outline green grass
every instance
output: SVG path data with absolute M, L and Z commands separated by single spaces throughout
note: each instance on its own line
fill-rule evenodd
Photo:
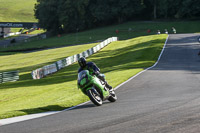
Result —
M 53 49 L 39 51 L 35 52 L 25 53 L 2 53 L 3 55 L 1 56 L 0 57 L 0 65 L 1 63 L 0 71 L 7 71 L 20 70 L 21 73 L 29 73 L 29 77 L 25 77 L 24 79 L 31 79 L 30 72 L 33 70 L 55 62 L 59 60 L 75 54 L 80 53 L 98 44 L 94 43 L 93 44 L 81 45 L 79 45 L 68 47 Z M 23 75 L 22 78 L 23 80 Z M 0 54 L 1 55 L 1 52 Z
M 30 53 L 8 53 L 0 56 L 0 65 L 1 63 L 0 71 L 20 70 L 20 81 L 17 82 L 0 84 L 0 119 L 5 118 L 16 116 L 48 111 L 55 110 L 60 110 L 79 104 L 83 102 L 88 101 L 88 98 L 82 94 L 80 90 L 77 89 L 77 71 L 78 67 L 77 63 L 63 69 L 58 72 L 43 79 L 37 80 L 32 80 L 30 74 L 31 70 L 33 70 L 37 68 L 51 63 L 68 56 L 79 53 L 97 44 L 87 44 L 85 45 L 73 46 L 64 48 L 60 48 L 47 50 Z M 94 61 L 100 68 L 102 73 L 104 73 L 109 83 L 114 87 L 123 82 L 143 69 L 152 65 L 156 62 L 167 36 L 165 35 L 151 35 L 131 39 L 122 41 L 114 42 L 105 47 L 104 49 L 88 58 L 88 61 Z
M 36 0 L 0 0 L 0 22 L 37 22 L 37 21 L 34 16 L 34 6 L 36 2 Z
M 16 33 L 14 32 L 18 32 L 21 31 L 19 30 L 23 28 L 12 28 L 11 29 L 10 28 L 11 32 Z
M 31 34 L 40 34 L 45 32 L 47 31 L 42 29 L 40 30 L 33 30 L 35 31 L 28 33 Z
M 119 37 L 119 40 L 124 40 L 140 36 L 151 35 L 156 34 L 159 29 L 163 34 L 164 30 L 164 29 L 168 29 L 169 33 L 172 33 L 171 27 L 175 27 L 177 31 L 177 33 L 193 33 L 198 32 L 200 31 L 200 27 L 199 25 L 200 21 L 196 21 L 176 22 L 154 22 L 148 21 L 150 22 L 130 22 L 118 25 L 109 26 L 95 29 L 92 29 L 87 31 L 69 34 L 62 35 L 61 37 L 54 37 L 42 40 L 29 42 L 27 43 L 22 43 L 14 47 L 7 48 L 3 49 L 4 48 L 0 49 L 0 51 L 12 50 L 21 49 L 43 48 L 56 47 L 65 46 L 75 44 L 79 44 L 93 42 L 100 40 L 104 40 L 110 37 L 115 36 Z M 151 33 L 147 33 L 147 29 L 151 29 Z M 117 34 L 115 29 L 119 29 L 119 33 Z

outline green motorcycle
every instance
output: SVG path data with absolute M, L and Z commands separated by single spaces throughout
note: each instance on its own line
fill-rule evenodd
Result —
M 94 75 L 90 74 L 91 73 L 87 70 L 82 70 L 82 71 L 78 73 L 78 88 L 80 88 L 83 93 L 88 96 L 93 103 L 98 106 L 101 106 L 103 101 L 108 100 L 111 102 L 115 102 L 117 99 L 117 97 L 114 91 L 115 90 L 108 90 L 110 89 L 106 88 L 105 83 Z

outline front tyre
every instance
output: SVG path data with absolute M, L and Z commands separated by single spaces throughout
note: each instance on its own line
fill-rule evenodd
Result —
M 95 105 L 100 106 L 102 105 L 102 100 L 99 93 L 94 89 L 89 89 L 91 90 L 87 90 L 87 94 L 90 99 Z
M 117 99 L 117 97 L 114 91 L 112 91 L 114 90 L 110 91 L 110 97 L 107 99 L 111 102 L 115 102 Z

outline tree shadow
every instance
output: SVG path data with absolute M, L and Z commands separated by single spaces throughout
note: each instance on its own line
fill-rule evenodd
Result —
M 17 111 L 23 112 L 27 114 L 33 114 L 40 113 L 44 112 L 57 111 L 63 110 L 67 108 L 71 108 L 69 107 L 64 107 L 57 105 L 49 105 L 47 106 L 35 108 L 25 109 L 19 110 Z
M 88 103 L 80 106 L 70 106 L 66 107 L 58 105 L 50 105 L 42 107 L 35 108 L 31 108 L 27 109 L 17 110 L 18 111 L 23 112 L 27 114 L 33 114 L 47 112 L 62 111 L 76 110 L 80 110 L 90 108 L 97 108 L 102 106 L 98 106 L 97 106 L 91 102 Z M 111 104 L 111 102 L 107 101 L 103 101 L 103 105 Z

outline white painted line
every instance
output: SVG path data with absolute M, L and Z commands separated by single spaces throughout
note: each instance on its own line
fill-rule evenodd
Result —
M 49 112 L 34 114 L 28 115 L 16 117 L 5 119 L 0 120 L 0 126 L 3 125 L 14 123 L 23 121 L 32 119 L 41 117 L 53 114 L 60 112 L 58 111 L 52 111 L 54 112 Z
M 73 107 L 66 109 L 62 111 L 54 111 L 41 113 L 28 115 L 16 117 L 5 119 L 0 120 L 0 126 L 9 124 L 13 123 L 20 122 L 33 119 L 42 117 L 58 113 L 66 111 L 71 110 L 78 107 L 86 104 L 90 102 L 91 101 L 88 101 L 86 102 Z M 164 51 L 166 44 L 168 40 L 169 36 L 168 36 L 166 40 L 162 50 L 160 54 L 156 63 L 152 66 L 140 72 L 126 81 L 114 88 L 115 91 L 117 89 L 128 82 L 142 73 L 156 66 L 158 63 Z
M 66 111 L 71 110 L 78 107 L 90 102 L 91 101 L 87 101 L 87 102 L 80 104 L 76 106 L 74 106 L 70 108 L 64 109 L 66 110 L 58 111 L 53 111 L 41 113 L 28 115 L 21 116 L 10 118 L 0 120 L 0 126 L 10 124 L 24 121 L 33 119 L 42 117 L 55 114 L 58 113 Z

